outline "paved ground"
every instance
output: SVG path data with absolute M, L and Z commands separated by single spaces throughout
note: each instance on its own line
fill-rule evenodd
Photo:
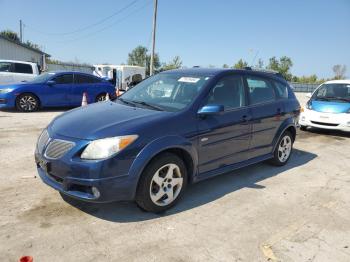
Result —
M 142 212 L 132 203 L 117 203 L 100 205 L 84 204 L 64 201 L 57 192 L 46 186 L 37 178 L 33 157 L 34 146 L 41 129 L 45 127 L 52 118 L 62 112 L 49 111 L 27 114 L 0 111 L 0 161 L 1 173 L 0 190 L 2 197 L 0 219 L 0 261 L 17 261 L 21 255 L 32 255 L 35 261 L 216 261 L 350 261 L 350 135 L 316 131 L 299 133 L 295 145 L 295 151 L 288 165 L 281 168 L 272 167 L 266 164 L 259 164 L 191 186 L 180 203 L 175 208 L 161 216 Z

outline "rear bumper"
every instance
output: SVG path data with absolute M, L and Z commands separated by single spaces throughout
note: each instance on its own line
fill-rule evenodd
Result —
M 316 127 L 317 128 L 332 130 L 338 130 L 348 132 L 350 132 L 350 114 L 346 113 L 340 113 L 336 114 L 332 113 L 324 113 L 311 110 L 305 109 L 305 111 L 300 114 L 299 121 L 299 125 L 304 126 Z

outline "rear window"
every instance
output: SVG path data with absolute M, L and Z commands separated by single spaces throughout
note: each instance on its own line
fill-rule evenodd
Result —
M 14 63 L 14 67 L 13 72 L 17 73 L 32 74 L 33 74 L 32 66 L 28 64 L 16 63 Z
M 288 89 L 287 84 L 282 83 L 278 81 L 273 81 L 275 85 L 277 93 L 277 97 L 280 99 L 283 99 L 288 98 Z
M 11 67 L 12 63 L 8 62 L 0 62 L 0 72 L 9 72 L 11 71 Z

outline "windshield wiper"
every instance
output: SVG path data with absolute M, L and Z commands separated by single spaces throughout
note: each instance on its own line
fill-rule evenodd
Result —
M 137 104 L 138 104 L 149 107 L 150 108 L 152 108 L 159 111 L 164 111 L 164 109 L 162 109 L 162 108 L 155 105 L 150 104 L 143 101 L 133 101 L 135 100 L 131 101 L 132 103 Z
M 123 98 L 119 98 L 116 100 L 119 100 L 126 104 L 127 104 L 131 105 L 135 107 L 135 103 L 132 102 L 124 99 Z

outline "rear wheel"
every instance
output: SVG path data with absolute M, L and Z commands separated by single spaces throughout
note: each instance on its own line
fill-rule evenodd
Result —
M 176 155 L 169 153 L 164 153 L 152 161 L 145 169 L 139 182 L 136 198 L 136 201 L 139 207 L 147 211 L 157 213 L 164 211 L 175 205 L 186 188 L 187 182 L 187 172 L 183 160 Z
M 96 102 L 102 102 L 106 100 L 106 94 L 99 94 L 96 98 Z
M 292 134 L 288 131 L 286 131 L 281 137 L 277 144 L 277 145 L 274 152 L 274 156 L 270 161 L 270 163 L 277 166 L 281 166 L 285 165 L 288 161 L 291 155 L 293 146 L 293 139 Z
M 19 95 L 16 100 L 16 106 L 17 110 L 24 112 L 30 112 L 37 111 L 39 108 L 39 99 L 34 95 L 29 93 L 26 93 Z
M 301 125 L 300 128 L 300 130 L 305 131 L 307 130 L 307 126 Z

